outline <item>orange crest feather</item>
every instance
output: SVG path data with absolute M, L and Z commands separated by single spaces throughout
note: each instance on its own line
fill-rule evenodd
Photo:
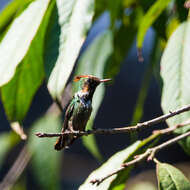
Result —
M 94 76 L 90 75 L 78 75 L 80 76 L 76 76 L 73 81 L 76 82 L 80 80 L 82 78 L 89 78 Z

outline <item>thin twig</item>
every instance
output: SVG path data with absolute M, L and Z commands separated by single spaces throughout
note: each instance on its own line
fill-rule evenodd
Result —
M 0 184 L 0 189 L 3 190 L 7 190 L 12 189 L 10 188 L 14 185 L 18 178 L 20 176 L 27 165 L 30 159 L 31 155 L 27 150 L 26 144 L 21 151 L 18 157 L 11 168 L 10 169 L 6 175 L 3 180 Z
M 167 134 L 171 133 L 175 130 L 181 127 L 183 127 L 189 125 L 190 125 L 190 120 L 188 120 L 184 122 L 171 127 L 165 128 L 167 129 L 157 130 L 153 131 L 153 134 L 159 133 L 162 134 Z
M 168 114 L 166 114 L 148 121 L 141 123 L 136 124 L 138 125 L 132 126 L 118 128 L 108 129 L 99 129 L 84 131 L 86 132 L 80 131 L 67 131 L 63 133 L 37 133 L 36 135 L 39 137 L 54 137 L 67 135 L 71 134 L 77 136 L 81 136 L 85 135 L 85 136 L 93 134 L 113 134 L 124 133 L 128 133 L 134 131 L 140 130 L 154 125 L 164 121 L 174 116 L 190 110 L 190 105 L 187 105 L 183 107 L 172 112 L 171 110 Z
M 153 160 L 156 153 L 161 150 L 181 140 L 186 137 L 190 136 L 190 131 L 187 132 L 187 133 L 180 135 L 161 144 L 152 148 L 147 149 L 143 154 L 137 155 L 136 154 L 135 159 L 129 162 L 123 164 L 120 168 L 104 177 L 99 179 L 91 180 L 90 183 L 98 185 L 108 178 L 122 171 L 127 168 L 127 167 L 135 164 L 146 159 L 147 159 L 147 161 Z

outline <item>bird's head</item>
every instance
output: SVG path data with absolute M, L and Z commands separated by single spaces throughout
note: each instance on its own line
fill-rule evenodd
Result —
M 111 79 L 99 79 L 99 78 L 92 75 L 78 75 L 80 76 L 76 76 L 74 79 L 75 82 L 80 81 L 81 84 L 80 87 L 83 92 L 95 91 L 96 88 L 99 84 L 111 81 Z

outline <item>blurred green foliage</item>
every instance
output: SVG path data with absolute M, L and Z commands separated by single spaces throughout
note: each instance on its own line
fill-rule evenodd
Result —
M 17 0 L 13 0 L 0 12 L 0 83 L 1 99 L 9 122 L 17 121 L 22 125 L 33 99 L 41 84 L 45 81 L 53 100 L 61 100 L 61 96 L 72 72 L 75 68 L 74 74 L 91 74 L 101 78 L 105 77 L 116 78 L 124 60 L 137 37 L 137 46 L 141 51 L 146 33 L 150 27 L 155 32 L 154 45 L 150 53 L 151 61 L 147 67 L 134 111 L 132 123 L 137 123 L 142 119 L 144 104 L 152 75 L 154 75 L 160 85 L 162 98 L 161 103 L 164 113 L 190 103 L 189 89 L 190 71 L 189 59 L 190 39 L 189 35 L 190 23 L 188 16 L 188 10 L 183 7 L 184 0 L 114 0 Z M 27 169 L 32 170 L 32 175 L 40 189 L 60 189 L 60 162 L 61 154 L 53 150 L 54 139 L 37 139 L 33 134 L 39 131 L 48 132 L 59 132 L 62 124 L 60 115 L 51 110 L 43 116 L 25 131 L 29 131 L 29 137 L 26 143 L 31 156 L 32 167 Z M 135 153 L 147 149 L 149 140 L 138 141 L 114 155 L 97 170 L 93 172 L 90 176 L 102 175 L 109 171 L 116 169 L 124 162 L 131 160 Z M 180 172 L 168 165 L 158 164 L 158 179 L 161 189 L 167 189 L 167 184 L 176 183 L 170 179 L 174 176 L 178 185 L 180 190 L 184 190 L 182 183 L 176 180 L 182 179 L 188 187 L 189 183 Z M 13 132 L 5 132 L 0 134 L 0 167 L 6 162 L 6 157 L 20 141 L 20 137 Z M 105 12 L 109 14 L 109 27 L 94 38 L 88 47 L 79 55 L 83 44 L 91 28 Z M 102 184 L 103 189 L 113 189 L 121 190 L 125 188 L 125 183 L 128 178 L 133 167 L 131 167 Z M 100 86 L 93 99 L 94 110 L 86 129 L 92 129 L 93 123 L 104 96 L 105 86 Z M 83 137 L 83 144 L 97 159 L 103 159 L 93 136 Z M 189 118 L 189 112 L 167 121 L 170 127 L 177 124 Z M 26 189 L 26 183 L 27 175 L 16 183 L 13 189 Z M 190 154 L 190 137 L 180 142 L 186 153 Z M 177 135 L 189 131 L 189 126 L 176 131 Z M 88 185 L 86 181 L 80 188 L 84 189 Z M 161 76 L 160 73 L 160 58 L 161 60 Z M 90 185 L 91 189 L 96 187 Z M 77 86 L 73 85 L 75 90 Z

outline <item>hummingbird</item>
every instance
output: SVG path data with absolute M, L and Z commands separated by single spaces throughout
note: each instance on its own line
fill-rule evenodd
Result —
M 79 75 L 74 78 L 74 82 L 75 82 L 79 81 L 80 83 L 79 90 L 75 93 L 68 106 L 66 111 L 64 120 L 63 124 L 62 133 L 66 132 L 81 131 L 85 131 L 85 128 L 88 121 L 90 117 L 92 110 L 92 99 L 97 86 L 102 83 L 107 82 L 112 80 L 110 79 L 99 79 L 99 78 L 92 75 Z M 73 135 L 71 134 L 67 134 L 69 135 L 60 136 L 56 142 L 55 147 L 54 145 L 55 150 L 61 150 L 61 149 L 69 147 L 76 139 L 80 137 L 80 136 Z

